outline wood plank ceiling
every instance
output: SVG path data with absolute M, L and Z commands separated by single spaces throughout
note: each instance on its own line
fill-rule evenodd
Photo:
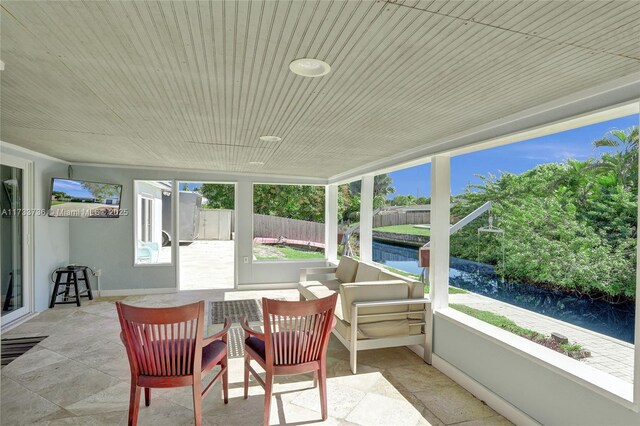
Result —
M 305 176 L 325 178 L 534 106 L 640 70 L 640 2 L 636 1 L 290 1 L 118 2 L 49 2 L 3 1 L 1 7 L 1 58 L 6 66 L 1 73 L 1 140 L 70 161 Z M 301 57 L 320 58 L 333 66 L 330 74 L 320 78 L 303 78 L 288 71 L 288 62 Z M 279 135 L 283 141 L 269 144 L 258 139 L 260 135 Z

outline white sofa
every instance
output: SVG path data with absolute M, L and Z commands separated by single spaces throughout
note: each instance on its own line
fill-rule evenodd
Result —
M 301 300 L 311 300 L 328 296 L 335 292 L 339 293 L 335 314 L 336 320 L 335 335 L 350 352 L 350 363 L 352 372 L 356 374 L 357 354 L 358 350 L 417 345 L 421 346 L 424 360 L 431 364 L 431 332 L 432 328 L 431 301 L 424 295 L 423 284 L 410 278 L 395 274 L 378 266 L 358 261 L 344 255 L 337 266 L 302 269 L 298 286 Z M 322 278 L 316 281 L 313 277 Z

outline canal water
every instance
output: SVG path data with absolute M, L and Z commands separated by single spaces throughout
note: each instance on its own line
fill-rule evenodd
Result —
M 628 342 L 633 344 L 634 330 L 635 303 L 611 304 L 601 300 L 592 300 L 587 297 L 581 297 L 522 283 L 504 281 L 494 270 L 492 266 L 468 260 L 451 257 L 450 262 L 450 285 L 498 300 L 572 324 Z M 373 241 L 373 261 L 414 274 L 420 274 L 422 270 L 418 265 L 417 248 L 391 244 L 378 241 Z

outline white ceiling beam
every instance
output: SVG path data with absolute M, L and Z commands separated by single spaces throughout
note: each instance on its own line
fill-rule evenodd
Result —
M 360 178 L 364 174 L 380 174 L 428 163 L 431 156 L 441 154 L 458 155 L 469 152 L 538 137 L 632 114 L 639 112 L 640 92 L 640 73 L 636 73 L 575 93 L 480 126 L 431 142 L 426 143 L 420 147 L 402 152 L 382 160 L 368 163 L 346 172 L 329 177 L 329 184 L 344 183 Z

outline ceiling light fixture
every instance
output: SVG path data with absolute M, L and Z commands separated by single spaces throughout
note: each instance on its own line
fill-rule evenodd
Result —
M 279 142 L 283 139 L 280 137 L 271 135 L 268 135 L 264 136 L 260 136 L 259 139 L 265 142 Z
M 331 69 L 330 65 L 325 62 L 318 59 L 310 58 L 303 58 L 292 61 L 289 65 L 289 67 L 292 72 L 298 75 L 306 77 L 320 77 L 325 75 L 329 73 Z
M 249 161 L 248 164 L 251 165 L 264 165 L 264 162 L 258 161 Z

